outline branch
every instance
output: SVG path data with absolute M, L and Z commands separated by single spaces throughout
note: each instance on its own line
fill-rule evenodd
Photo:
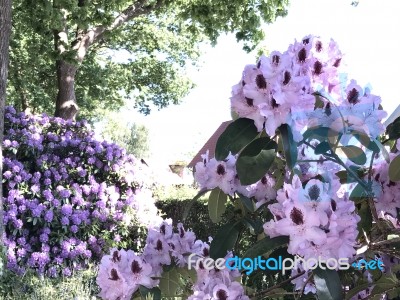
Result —
M 77 52 L 78 56 L 77 57 L 79 62 L 82 62 L 85 55 L 89 47 L 95 43 L 101 40 L 105 33 L 110 32 L 118 28 L 129 21 L 139 16 L 144 15 L 156 10 L 161 7 L 165 0 L 157 0 L 155 4 L 149 5 L 145 5 L 146 0 L 138 0 L 138 1 L 130 5 L 117 16 L 112 23 L 108 26 L 101 25 L 88 30 L 77 37 L 77 44 L 73 47 Z

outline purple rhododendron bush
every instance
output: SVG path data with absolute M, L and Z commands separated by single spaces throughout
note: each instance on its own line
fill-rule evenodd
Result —
M 85 122 L 73 122 L 45 116 L 31 116 L 16 112 L 14 108 L 7 106 L 5 114 L 4 161 L 4 217 L 5 233 L 4 240 L 7 247 L 7 268 L 21 274 L 28 268 L 34 269 L 40 274 L 52 277 L 60 275 L 70 276 L 73 271 L 84 268 L 91 262 L 99 261 L 104 252 L 115 246 L 139 248 L 138 243 L 132 237 L 138 237 L 138 228 L 151 225 L 158 220 L 157 211 L 150 193 L 146 187 L 147 170 L 139 161 L 114 144 L 96 140 L 94 133 Z
M 398 299 L 400 295 L 399 267 L 400 249 L 400 225 L 399 220 L 400 198 L 400 117 L 386 127 L 382 121 L 387 115 L 381 105 L 381 98 L 371 93 L 371 87 L 363 87 L 354 80 L 348 79 L 343 67 L 344 56 L 334 41 L 308 36 L 290 45 L 284 53 L 274 51 L 268 56 L 261 56 L 256 64 L 246 66 L 239 82 L 232 90 L 231 105 L 234 119 L 218 139 L 214 158 L 205 153 L 195 168 L 195 178 L 201 189 L 199 196 L 210 191 L 208 205 L 210 217 L 214 222 L 220 222 L 230 202 L 236 208 L 228 221 L 221 225 L 220 231 L 206 243 L 196 239 L 193 232 L 185 230 L 180 223 L 175 230 L 170 219 L 151 224 L 143 252 L 115 248 L 102 258 L 97 279 L 103 299 L 118 300 L 151 294 L 155 300 L 164 297 L 179 297 L 185 299 L 339 299 Z M 239 243 L 248 233 L 257 236 L 257 242 L 242 251 Z

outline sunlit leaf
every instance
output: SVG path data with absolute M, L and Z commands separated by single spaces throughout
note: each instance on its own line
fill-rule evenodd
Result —
M 230 152 L 233 154 L 239 153 L 238 152 L 252 141 L 258 134 L 258 132 L 253 120 L 245 118 L 239 118 L 231 123 L 220 136 L 216 144 L 215 155 L 216 160 L 222 160 L 226 158 Z
M 208 207 L 209 215 L 211 219 L 214 223 L 218 223 L 221 219 L 222 214 L 224 213 L 226 209 L 227 195 L 221 190 L 219 188 L 215 188 L 215 189 L 211 191 L 208 202 Z

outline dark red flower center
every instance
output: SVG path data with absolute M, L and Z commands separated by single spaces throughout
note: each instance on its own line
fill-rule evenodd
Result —
M 354 88 L 350 90 L 347 95 L 347 100 L 352 104 L 356 104 L 358 102 L 359 92 Z
M 226 173 L 225 168 L 222 164 L 219 164 L 217 167 L 217 174 L 222 176 L 223 175 Z
M 221 289 L 217 291 L 216 295 L 219 300 L 226 300 L 228 297 L 227 292 L 225 290 Z
M 142 270 L 138 261 L 134 260 L 135 261 L 132 261 L 131 265 L 131 269 L 132 273 L 137 274 L 141 272 Z
M 114 269 L 111 269 L 110 275 L 109 279 L 115 281 L 117 281 L 119 278 L 120 280 L 120 278 L 116 269 L 112 268 Z
M 306 59 L 307 55 L 306 49 L 304 48 L 303 48 L 299 51 L 298 55 L 298 59 L 300 63 L 304 63 Z
M 291 80 L 291 76 L 290 72 L 286 71 L 285 70 L 284 77 L 283 85 L 287 85 L 290 81 Z
M 317 61 L 314 64 L 314 74 L 318 76 L 319 75 L 322 73 L 322 68 L 323 66 L 321 62 Z
M 256 77 L 256 84 L 259 89 L 266 89 L 267 85 L 267 83 L 263 75 L 262 74 L 258 74 Z
M 245 97 L 245 98 L 247 105 L 252 107 L 253 105 L 254 100 L 251 98 Z
M 304 220 L 302 211 L 294 207 L 291 212 L 290 215 L 291 220 L 297 225 L 299 225 L 304 224 Z

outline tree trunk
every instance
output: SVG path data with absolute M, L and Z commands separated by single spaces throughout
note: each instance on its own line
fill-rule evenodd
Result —
M 76 102 L 75 89 L 75 77 L 78 67 L 67 62 L 63 60 L 58 60 L 56 64 L 57 70 L 57 77 L 58 93 L 56 101 L 56 105 L 55 116 L 60 117 L 67 120 L 75 120 L 75 117 L 79 109 Z
M 11 22 L 12 0 L 0 0 L 0 246 L 3 246 L 3 233 L 4 229 L 3 224 L 3 189 L 2 182 L 3 166 L 2 143 L 4 135 L 4 112 L 6 100 L 6 91 L 8 71 L 9 57 L 9 42 L 11 31 Z

